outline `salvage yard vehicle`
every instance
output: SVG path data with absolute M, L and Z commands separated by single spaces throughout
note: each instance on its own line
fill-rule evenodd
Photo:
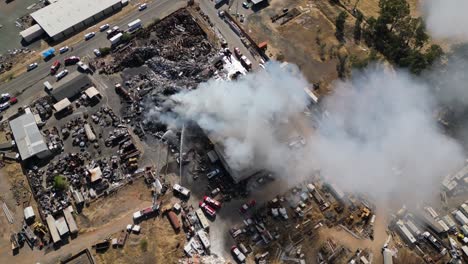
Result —
M 253 200 L 251 200 L 247 203 L 245 203 L 241 206 L 240 211 L 241 213 L 245 213 L 246 212 L 250 209 L 256 205 L 256 201 L 252 199 Z
M 234 53 L 236 57 L 237 58 L 239 59 L 243 56 L 239 48 L 237 47 L 234 48 Z
M 205 202 L 202 201 L 200 202 L 199 203 L 200 208 L 202 208 L 206 214 L 213 218 L 216 217 L 216 212 L 212 207 L 205 203 Z
M 218 201 L 208 196 L 204 196 L 203 201 L 215 209 L 220 209 L 221 207 L 221 202 Z
M 234 256 L 238 262 L 243 263 L 245 262 L 246 258 L 244 254 L 239 250 L 237 246 L 232 246 L 231 251 Z
M 178 194 L 187 199 L 190 197 L 190 190 L 178 184 L 174 184 L 173 189 L 173 191 L 177 194 Z
M 207 174 L 207 178 L 210 179 L 211 179 L 216 176 L 220 173 L 220 170 L 218 169 L 216 169 L 208 173 Z

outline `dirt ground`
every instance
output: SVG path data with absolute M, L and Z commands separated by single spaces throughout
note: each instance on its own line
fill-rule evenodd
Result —
M 379 0 L 346 0 L 342 1 L 342 3 L 351 10 L 355 7 L 358 9 L 367 17 L 373 16 L 374 17 L 378 16 L 379 10 Z M 423 2 L 423 0 L 407 0 L 407 1 L 410 5 L 411 12 L 412 16 L 419 16 L 421 15 L 419 7 L 419 2 Z
M 106 197 L 101 198 L 84 208 L 81 214 L 77 215 L 77 223 L 80 229 L 80 233 L 84 233 L 90 231 L 104 224 L 115 220 L 132 210 L 136 211 L 139 209 L 143 209 L 142 204 L 145 203 L 149 203 L 152 201 L 151 192 L 146 186 L 142 178 L 140 178 L 132 184 L 123 187 L 115 193 L 112 194 Z
M 365 56 L 368 52 L 366 48 L 354 42 L 352 38 L 354 21 L 353 17 L 349 16 L 346 22 L 345 34 L 346 36 L 346 42 L 342 44 L 335 38 L 335 31 L 334 22 L 336 18 L 341 10 L 335 6 L 331 6 L 328 1 L 305 1 L 307 0 L 296 1 L 288 0 L 284 1 L 272 0 L 269 6 L 264 9 L 249 16 L 246 25 L 247 29 L 251 34 L 252 38 L 258 42 L 268 41 L 268 48 L 266 52 L 271 58 L 287 61 L 297 64 L 305 76 L 311 83 L 320 84 L 320 93 L 323 94 L 327 92 L 327 85 L 337 78 L 336 66 L 338 61 L 337 54 L 352 54 L 360 58 Z M 274 23 L 270 20 L 273 15 L 282 13 L 283 8 L 293 9 L 295 7 L 302 13 L 283 25 L 280 24 L 281 19 Z
M 93 253 L 96 263 L 141 263 L 177 263 L 178 260 L 184 256 L 183 249 L 185 237 L 183 232 L 176 234 L 166 217 L 158 217 L 140 223 L 142 230 L 140 234 L 131 234 L 127 240 L 123 248 L 111 248 L 103 253 L 96 253 L 93 249 Z M 119 233 L 112 235 L 112 237 L 118 237 Z M 146 240 L 147 246 L 144 245 Z

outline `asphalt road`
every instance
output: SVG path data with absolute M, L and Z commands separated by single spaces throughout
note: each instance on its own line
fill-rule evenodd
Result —
M 0 91 L 3 93 L 9 93 L 13 95 L 25 93 L 26 90 L 33 88 L 34 91 L 28 91 L 28 96 L 19 97 L 19 105 L 23 105 L 31 103 L 22 99 L 30 99 L 42 89 L 43 89 L 43 82 L 48 81 L 53 85 L 56 81 L 54 76 L 50 76 L 50 67 L 55 60 L 59 60 L 63 63 L 64 59 L 71 56 L 88 57 L 94 56 L 93 49 L 108 46 L 110 46 L 110 42 L 107 40 L 105 32 L 99 32 L 98 28 L 100 23 L 79 34 L 84 34 L 88 32 L 95 31 L 97 36 L 87 41 L 83 41 L 69 48 L 74 49 L 63 54 L 58 54 L 58 50 L 55 57 L 46 62 L 42 61 L 37 68 L 29 72 L 22 74 L 11 81 L 0 85 Z M 148 9 L 141 11 L 135 10 L 122 18 L 118 23 L 111 25 L 111 27 L 116 25 L 123 29 L 127 28 L 127 24 L 138 18 L 141 19 L 143 24 L 147 24 L 155 19 L 164 17 L 180 8 L 185 6 L 187 2 L 180 0 L 156 0 L 148 5 Z M 76 69 L 76 66 L 66 67 L 70 72 L 70 69 Z

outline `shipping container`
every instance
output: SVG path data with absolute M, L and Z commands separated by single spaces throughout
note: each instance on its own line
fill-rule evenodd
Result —
M 72 209 L 71 206 L 70 206 L 63 210 L 63 211 L 65 218 L 66 221 L 68 225 L 70 233 L 73 234 L 79 233 L 78 232 L 78 228 L 75 220 L 71 212 Z
M 195 211 L 195 212 L 198 219 L 202 228 L 204 229 L 208 229 L 209 227 L 209 223 L 206 217 L 201 209 L 200 208 Z
M 48 224 L 49 231 L 51 235 L 53 243 L 58 243 L 62 240 L 61 239 L 58 232 L 57 228 L 55 224 L 55 220 L 52 215 L 48 215 L 46 218 L 47 226 Z

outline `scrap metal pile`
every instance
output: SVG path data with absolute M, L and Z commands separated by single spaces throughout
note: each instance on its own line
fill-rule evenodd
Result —
M 211 62 L 218 52 L 207 39 L 206 34 L 194 20 L 187 10 L 182 9 L 170 16 L 138 32 L 128 48 L 113 53 L 113 61 L 105 63 L 100 72 L 112 74 L 122 71 L 124 84 L 115 87 L 125 103 L 121 115 L 134 126 L 134 133 L 143 138 L 148 130 L 153 134 L 159 131 L 166 131 L 165 125 L 159 123 L 145 122 L 145 116 L 141 113 L 148 113 L 149 109 L 154 107 L 165 101 L 165 97 L 186 89 L 195 89 L 199 83 L 206 81 L 213 76 L 215 70 Z

